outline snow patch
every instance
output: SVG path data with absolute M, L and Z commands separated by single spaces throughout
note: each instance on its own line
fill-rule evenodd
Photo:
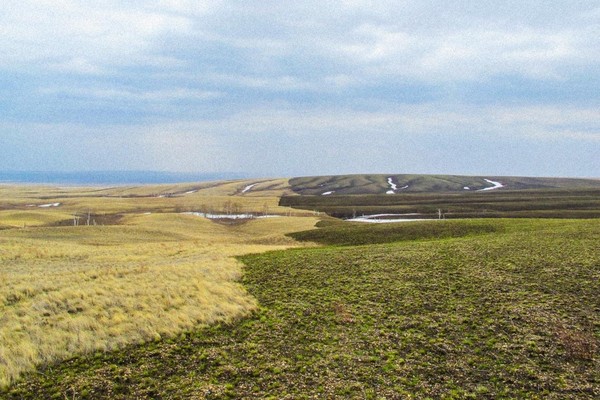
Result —
M 197 192 L 197 190 L 190 190 L 192 191 L 188 191 L 183 194 L 185 195 L 192 194 Z
M 321 194 L 324 196 L 330 195 L 334 193 L 334 191 L 328 191 Z
M 400 188 L 397 187 L 397 184 L 394 183 L 392 177 L 388 177 L 387 180 L 388 185 L 390 186 L 390 190 L 386 191 L 386 194 L 395 194 L 397 190 L 403 190 L 408 188 L 409 186 L 410 185 L 406 185 Z
M 494 186 L 478 190 L 479 191 L 485 191 L 498 189 L 504 187 L 504 186 L 502 183 L 494 181 L 487 179 L 483 179 Z
M 387 180 L 388 184 L 389 184 L 392 191 L 393 191 L 397 190 L 397 185 L 392 181 L 392 177 L 388 177 Z
M 377 220 L 372 219 L 354 218 L 356 219 L 347 220 L 352 222 L 371 223 L 396 223 L 407 222 L 424 221 L 428 219 L 375 219 Z
M 381 214 L 367 215 L 346 220 L 352 222 L 375 223 L 393 223 L 406 222 L 421 221 L 430 220 L 432 219 L 418 218 L 405 218 L 410 217 L 422 215 L 419 213 L 406 213 L 404 214 Z M 390 217 L 396 217 L 394 218 L 388 218 Z
M 187 212 L 183 214 L 196 216 L 209 219 L 258 219 L 269 218 L 282 217 L 279 215 L 258 215 L 246 213 L 242 214 L 219 214 L 196 212 Z
M 359 218 L 370 219 L 376 219 L 384 217 L 401 217 L 416 216 L 423 215 L 420 213 L 385 213 L 381 214 L 378 214 L 364 215 Z
M 56 203 L 52 203 L 40 205 L 37 207 L 42 208 L 58 207 L 62 204 L 58 202 Z
M 256 183 L 249 185 L 244 188 L 241 193 L 245 193 L 249 191 L 255 186 L 258 184 Z
M 465 190 L 470 190 L 470 187 L 466 186 L 462 188 Z

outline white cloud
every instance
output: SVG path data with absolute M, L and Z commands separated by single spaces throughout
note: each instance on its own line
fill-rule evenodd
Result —
M 139 149 L 133 149 L 133 153 L 139 153 L 140 169 L 176 171 L 202 171 L 206 172 L 227 171 L 232 171 L 235 164 L 235 157 L 215 137 L 196 131 L 190 131 L 161 126 L 153 127 L 143 134 L 139 143 Z
M 186 15 L 204 15 L 209 13 L 220 5 L 223 2 L 219 0 L 204 0 L 200 1 L 196 0 L 159 0 L 155 2 L 146 2 L 150 8 L 180 13 Z
M 489 124 L 498 135 L 515 135 L 543 140 L 570 139 L 591 143 L 600 142 L 600 115 L 595 108 L 582 108 L 547 106 L 528 106 L 524 107 L 503 107 L 488 113 Z
M 5 55 L 0 63 L 5 68 L 36 68 L 52 67 L 72 72 L 95 73 L 109 66 L 134 64 L 141 61 L 152 51 L 156 41 L 163 35 L 182 34 L 191 31 L 191 22 L 188 18 L 167 13 L 147 10 L 140 6 L 136 8 L 126 7 L 115 1 L 94 2 L 72 1 L 14 1 L 10 0 L 0 6 L 4 15 L 0 24 L 1 37 L 0 42 L 0 50 Z
M 94 75 L 99 75 L 104 74 L 107 72 L 104 66 L 94 63 L 87 59 L 82 57 L 78 57 L 54 62 L 48 62 L 47 67 L 60 72 L 83 74 Z
M 198 134 L 209 135 L 219 141 L 234 142 L 249 136 L 259 138 L 274 134 L 289 137 L 304 138 L 308 141 L 326 137 L 336 137 L 343 141 L 350 137 L 372 137 L 393 135 L 417 137 L 424 135 L 436 135 L 459 138 L 463 136 L 485 134 L 490 139 L 508 137 L 548 140 L 571 138 L 594 142 L 600 141 L 600 116 L 595 108 L 571 108 L 552 106 L 446 106 L 439 104 L 407 105 L 379 111 L 359 111 L 341 108 L 319 109 L 296 109 L 270 107 L 256 108 L 218 119 L 174 122 L 152 126 L 152 131 L 184 132 L 189 135 Z
M 407 31 L 398 31 L 394 27 L 366 25 L 354 30 L 349 40 L 338 47 L 337 51 L 348 65 L 356 64 L 372 77 L 393 76 L 415 79 L 428 82 L 451 81 L 469 81 L 497 75 L 518 75 L 541 79 L 555 79 L 564 77 L 566 67 L 574 65 L 587 65 L 594 59 L 598 60 L 598 55 L 581 42 L 581 32 L 565 31 L 543 31 L 526 28 L 515 30 L 481 29 L 458 29 L 450 33 L 423 36 Z M 328 48 L 335 48 L 335 44 L 328 44 Z
M 211 172 L 227 170 L 235 159 L 230 152 L 222 147 L 222 143 L 217 137 L 205 134 L 184 124 L 162 124 L 135 127 L 120 125 L 93 127 L 80 124 L 12 124 L 4 123 L 0 125 L 0 160 L 6 150 L 11 153 L 4 158 L 10 160 L 18 153 L 19 164 L 5 165 L 0 161 L 0 170 L 4 168 L 23 170 L 138 170 L 197 171 Z
M 234 74 L 215 73 L 203 75 L 198 79 L 202 82 L 229 86 L 233 86 L 241 88 L 249 88 L 262 89 L 272 91 L 288 91 L 315 90 L 319 88 L 315 82 L 309 82 L 293 76 L 287 75 L 280 76 L 280 75 L 263 76 L 257 75 Z
M 79 88 L 72 87 L 64 88 L 51 87 L 39 89 L 39 93 L 43 95 L 61 95 L 108 100 L 121 100 L 147 102 L 159 102 L 181 100 L 209 100 L 224 96 L 224 94 L 216 91 L 211 91 L 193 90 L 185 88 L 177 88 L 145 91 L 125 88 L 93 88 L 89 87 Z
M 238 66 L 233 74 L 248 82 L 248 75 L 258 82 L 278 76 L 291 82 L 291 88 L 305 86 L 326 76 L 350 76 L 352 81 L 384 81 L 391 78 L 416 79 L 429 82 L 477 80 L 494 75 L 518 75 L 536 79 L 562 79 L 572 66 L 591 66 L 599 62 L 600 35 L 597 26 L 600 21 L 597 10 L 587 10 L 584 5 L 561 2 L 542 10 L 539 5 L 527 3 L 474 5 L 468 2 L 385 2 L 341 1 L 328 6 L 320 2 L 308 1 L 292 5 L 273 2 L 239 4 L 219 1 L 161 0 L 136 3 L 107 0 L 101 2 L 10 0 L 0 6 L 3 17 L 0 23 L 0 65 L 6 69 L 53 68 L 59 71 L 95 74 L 113 72 L 120 66 L 154 66 L 175 72 L 182 68 L 191 73 L 198 62 L 208 73 L 231 68 L 223 59 L 212 60 L 211 51 L 227 52 Z M 287 71 L 289 65 L 306 66 L 310 74 L 300 68 L 292 74 Z M 543 19 L 555 21 L 554 25 L 539 23 Z
M 586 153 L 600 145 L 600 116 L 594 108 L 566 108 L 553 106 L 449 107 L 437 104 L 398 107 L 374 112 L 345 109 L 290 109 L 258 108 L 221 118 L 144 124 L 91 126 L 84 124 L 28 124 L 0 123 L 0 159 L 15 160 L 15 154 L 20 154 L 20 169 L 136 170 L 141 169 L 176 171 L 244 171 L 251 174 L 284 174 L 340 172 L 344 171 L 365 172 L 399 169 L 399 162 L 411 163 L 414 172 L 433 172 L 424 161 L 433 154 L 444 153 L 446 161 L 454 155 L 459 161 L 464 155 L 456 152 L 467 149 L 482 160 L 477 167 L 492 171 L 500 165 L 484 165 L 491 159 L 483 154 L 505 142 L 515 146 L 525 142 L 525 147 L 508 149 L 513 155 L 532 152 L 531 143 L 560 155 L 565 143 Z M 600 173 L 596 166 L 579 166 L 577 174 L 593 175 Z M 448 172 L 460 173 L 460 167 L 448 165 Z M 511 165 L 503 168 L 518 172 L 518 165 Z M 553 170 L 563 171 L 565 166 L 556 165 Z M 552 175 L 559 173 L 551 170 L 545 174 Z M 497 164 L 500 155 L 494 155 Z M 14 160 L 10 167 L 16 169 Z
M 355 43 L 342 44 L 339 49 L 344 53 L 347 54 L 350 59 L 365 63 L 376 62 L 400 56 L 409 52 L 416 44 L 415 38 L 405 32 L 397 31 L 385 27 L 366 24 L 354 29 L 353 34 L 357 39 Z

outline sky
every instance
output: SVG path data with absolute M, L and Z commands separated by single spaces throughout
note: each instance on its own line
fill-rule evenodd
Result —
M 178 172 L 242 172 L 255 178 L 357 173 L 403 173 L 588 177 L 600 178 L 600 2 L 572 0 L 439 1 L 419 0 L 278 1 L 158 0 L 133 1 L 3 0 L 0 6 L 0 170 L 41 171 L 148 170 Z

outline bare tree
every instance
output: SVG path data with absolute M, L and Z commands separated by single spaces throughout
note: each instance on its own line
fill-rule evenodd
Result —
M 230 215 L 232 212 L 233 205 L 231 200 L 227 200 L 223 205 L 223 212 L 227 214 L 228 215 Z
M 240 203 L 234 202 L 236 203 L 232 203 L 231 210 L 232 208 L 232 213 L 236 214 L 240 214 L 241 213 L 242 207 Z

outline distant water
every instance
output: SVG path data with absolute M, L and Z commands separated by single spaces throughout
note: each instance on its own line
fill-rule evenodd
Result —
M 151 171 L 95 171 L 61 172 L 35 171 L 18 172 L 12 171 L 4 172 L 0 171 L 0 183 L 23 183 L 46 184 L 77 185 L 115 185 L 138 184 L 161 184 L 187 182 L 201 182 L 219 180 L 241 179 L 249 177 L 241 173 L 178 173 Z

